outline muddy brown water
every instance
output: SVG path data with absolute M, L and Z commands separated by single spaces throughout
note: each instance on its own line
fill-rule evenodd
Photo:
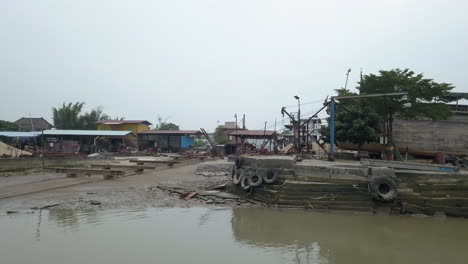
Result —
M 449 218 L 423 218 L 404 216 L 388 216 L 317 212 L 258 208 L 237 209 L 177 208 L 139 210 L 99 210 L 85 211 L 63 210 L 45 210 L 27 214 L 0 215 L 0 249 L 1 263 L 81 263 L 277 263 L 468 263 L 468 220 Z

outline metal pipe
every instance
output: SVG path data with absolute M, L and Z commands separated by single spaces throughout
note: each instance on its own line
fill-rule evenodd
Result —
M 408 93 L 406 92 L 399 92 L 395 93 L 385 93 L 367 94 L 360 95 L 344 96 L 335 96 L 331 98 L 337 100 L 341 99 L 345 99 L 362 98 L 372 97 L 391 96 L 395 96 L 404 95 L 408 95 Z

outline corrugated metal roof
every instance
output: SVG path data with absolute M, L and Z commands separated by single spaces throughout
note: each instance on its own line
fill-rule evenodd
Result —
M 272 136 L 275 132 L 276 131 L 266 130 L 242 130 L 240 131 L 229 133 L 229 135 L 236 136 Z
M 138 133 L 138 134 L 147 135 L 201 135 L 201 132 L 197 130 L 146 130 L 148 131 L 143 131 Z
M 33 137 L 41 135 L 41 132 L 26 132 L 8 131 L 0 131 L 0 136 L 9 137 Z
M 120 124 L 141 124 L 152 125 L 149 121 L 145 120 L 102 120 L 104 121 L 99 121 L 95 123 L 102 124 L 107 124 L 111 125 Z
M 131 131 L 117 131 L 97 130 L 44 130 L 43 133 L 48 136 L 55 135 L 67 135 L 86 136 L 125 136 L 134 133 Z

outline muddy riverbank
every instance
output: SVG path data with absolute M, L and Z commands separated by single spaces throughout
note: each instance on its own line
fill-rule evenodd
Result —
M 54 172 L 50 170 L 4 174 L 0 176 L 0 212 L 25 212 L 29 210 L 44 208 L 85 210 L 90 209 L 144 208 L 151 207 L 249 207 L 259 205 L 241 197 L 227 194 L 222 189 L 230 185 L 230 175 L 210 171 L 203 176 L 198 169 L 200 161 L 192 164 L 182 165 L 171 168 L 167 167 L 156 170 L 147 170 L 143 173 L 109 180 L 104 180 L 99 176 L 67 178 L 65 174 Z M 189 200 L 180 199 L 180 195 L 187 192 L 198 192 Z M 217 163 L 210 160 L 209 164 Z

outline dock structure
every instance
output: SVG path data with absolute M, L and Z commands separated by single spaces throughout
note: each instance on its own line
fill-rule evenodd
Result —
M 432 167 L 428 170 L 386 167 L 381 164 L 365 166 L 355 162 L 331 162 L 316 160 L 304 160 L 299 162 L 292 157 L 241 156 L 233 167 L 233 182 L 238 183 L 237 192 L 248 192 L 252 198 L 275 206 L 298 207 L 323 210 L 377 211 L 382 210 L 397 214 L 407 214 L 422 213 L 431 215 L 437 212 L 443 212 L 448 215 L 468 217 L 468 172 L 445 171 L 445 167 L 440 171 L 435 171 L 438 167 Z M 274 182 L 266 183 L 268 173 L 274 176 Z

